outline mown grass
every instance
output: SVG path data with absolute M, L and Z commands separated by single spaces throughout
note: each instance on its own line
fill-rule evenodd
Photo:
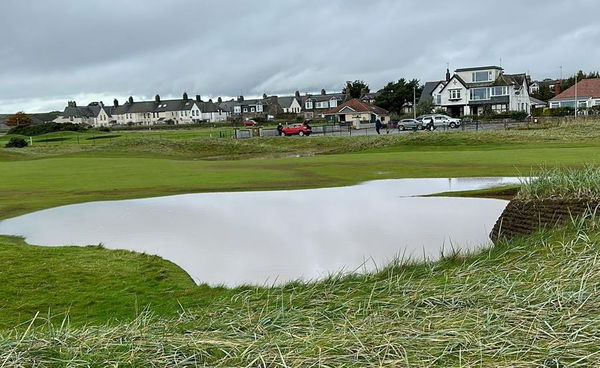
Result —
M 133 322 L 116 325 L 75 327 L 60 322 L 47 326 L 26 325 L 14 332 L 5 332 L 0 339 L 0 360 L 9 366 L 80 367 L 113 365 L 123 367 L 153 366 L 170 367 L 180 366 L 325 367 L 424 367 L 587 367 L 600 365 L 599 342 L 600 314 L 596 312 L 600 303 L 599 231 L 597 224 L 578 222 L 566 228 L 537 234 L 469 256 L 450 255 L 441 261 L 427 264 L 393 264 L 377 273 L 359 276 L 334 277 L 310 284 L 293 283 L 283 287 L 246 289 L 198 308 L 182 309 L 176 318 L 162 318 L 143 312 Z

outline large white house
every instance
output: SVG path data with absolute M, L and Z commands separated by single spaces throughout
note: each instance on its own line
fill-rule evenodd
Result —
M 116 125 L 131 125 L 190 124 L 202 122 L 217 122 L 226 120 L 228 116 L 227 112 L 222 109 L 211 101 L 203 101 L 197 94 L 196 99 L 190 99 L 185 92 L 182 99 L 162 100 L 157 94 L 154 101 L 147 101 L 135 102 L 132 96 L 123 104 L 115 99 L 112 106 L 106 106 L 101 102 L 82 107 L 78 107 L 74 101 L 70 101 L 64 111 L 55 121 L 60 123 L 69 122 L 80 124 L 86 124 L 98 127 Z
M 435 107 L 445 109 L 448 114 L 453 116 L 472 115 L 479 115 L 489 112 L 501 113 L 511 111 L 521 111 L 529 113 L 531 109 L 528 83 L 529 79 L 526 74 L 505 74 L 503 68 L 496 66 L 480 67 L 457 69 L 452 77 L 448 70 L 446 74 L 446 80 L 426 83 L 421 100 L 431 98 Z

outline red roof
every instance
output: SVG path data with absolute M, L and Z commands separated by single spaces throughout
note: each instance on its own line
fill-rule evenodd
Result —
M 595 78 L 593 79 L 583 79 L 577 83 L 577 97 L 586 98 L 600 98 L 600 78 Z M 575 86 L 572 86 L 563 92 L 551 99 L 551 100 L 566 99 L 575 99 Z
M 337 114 L 343 109 L 347 107 L 351 108 L 354 112 L 361 113 L 365 112 L 374 113 L 380 115 L 386 115 L 390 113 L 388 111 L 380 107 L 369 104 L 360 100 L 361 99 L 354 98 L 336 107 L 326 111 L 325 114 L 330 115 Z

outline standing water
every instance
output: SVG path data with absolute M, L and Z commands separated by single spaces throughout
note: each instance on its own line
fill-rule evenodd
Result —
M 466 198 L 420 197 L 416 196 L 452 191 L 473 190 L 518 183 L 518 178 L 462 178 L 458 179 L 406 179 L 374 181 L 348 187 L 284 191 L 207 193 L 129 200 L 94 202 L 58 207 L 29 214 L 0 222 L 0 234 L 24 236 L 29 243 L 49 246 L 102 244 L 109 249 L 124 249 L 158 255 L 179 265 L 198 283 L 233 286 L 244 284 L 279 284 L 298 279 L 318 279 L 337 272 L 368 271 L 383 266 L 398 257 L 412 260 L 435 259 L 453 249 L 467 251 L 491 244 L 487 235 L 508 202 L 500 200 Z

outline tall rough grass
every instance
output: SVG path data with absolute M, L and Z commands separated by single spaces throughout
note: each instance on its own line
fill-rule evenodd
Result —
M 538 199 L 561 198 L 575 198 L 600 199 L 600 166 L 595 166 L 589 165 L 582 168 L 558 168 L 542 169 L 535 172 L 529 179 L 523 179 L 521 189 L 517 197 L 519 199 L 527 200 Z
M 0 367 L 201 367 L 570 367 L 600 366 L 600 312 L 600 262 L 599 251 L 600 231 L 591 221 L 577 221 L 567 230 L 540 234 L 463 258 L 455 254 L 438 262 L 419 265 L 392 265 L 376 274 L 335 277 L 311 284 L 294 283 L 280 288 L 256 288 L 241 290 L 231 299 L 194 310 L 182 310 L 178 319 L 165 320 L 143 313 L 133 322 L 116 326 L 71 328 L 66 320 L 61 326 L 30 324 L 0 336 Z

